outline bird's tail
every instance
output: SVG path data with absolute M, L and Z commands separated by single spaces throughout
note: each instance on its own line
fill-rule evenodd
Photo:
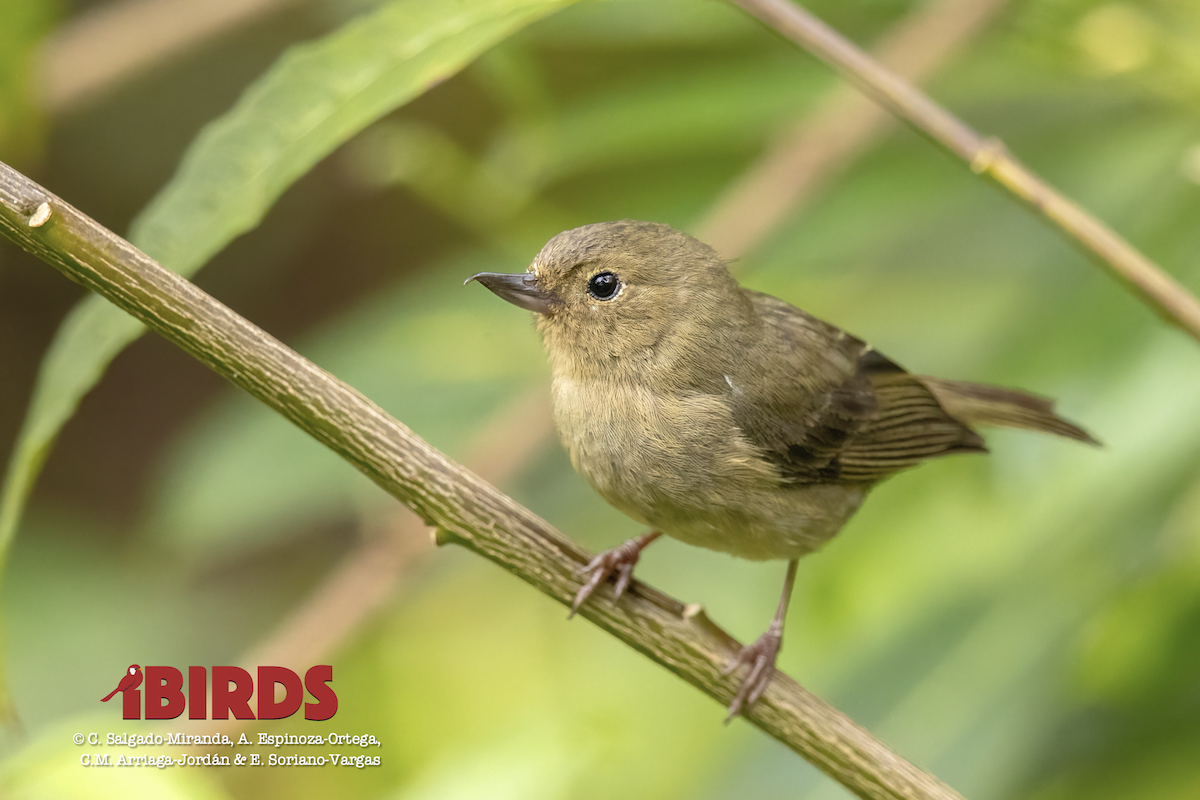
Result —
M 939 403 L 949 415 L 967 425 L 988 425 L 1018 428 L 1053 434 L 1095 445 L 1101 444 L 1086 431 L 1057 415 L 1053 409 L 1053 401 L 1020 391 L 985 385 L 921 376 L 920 380 L 931 390 Z
M 105 697 L 103 698 L 101 702 L 107 702 L 121 690 L 119 689 L 115 689 Z

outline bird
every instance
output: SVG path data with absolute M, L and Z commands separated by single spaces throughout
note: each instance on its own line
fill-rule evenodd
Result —
M 143 680 L 142 668 L 136 664 L 132 664 L 127 669 L 117 686 L 113 691 L 103 698 L 101 702 L 107 702 L 114 697 L 117 693 L 136 688 L 140 686 Z
M 650 530 L 598 555 L 580 570 L 582 584 L 572 604 L 572 616 L 606 579 L 615 578 L 614 602 L 627 589 L 642 550 L 662 536 L 751 560 L 787 560 L 784 586 L 776 612 L 765 633 L 728 660 L 725 675 L 747 668 L 730 706 L 727 722 L 755 704 L 772 679 L 799 559 L 831 540 L 860 506 L 871 488 L 887 477 L 938 456 L 987 452 L 976 426 L 1007 426 L 1099 444 L 1088 432 L 1057 415 L 1050 400 L 1018 390 L 912 374 L 862 340 L 774 296 L 741 287 L 713 248 L 665 224 L 621 219 L 573 228 L 550 238 L 523 274 L 479 273 L 470 277 L 506 301 L 532 312 L 550 364 L 555 427 L 574 467 L 606 501 Z

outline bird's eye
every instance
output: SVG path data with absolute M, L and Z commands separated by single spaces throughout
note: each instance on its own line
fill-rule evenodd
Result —
M 591 277 L 588 282 L 587 290 L 590 296 L 598 300 L 609 300 L 616 296 L 621 285 L 618 276 L 611 272 L 601 272 Z

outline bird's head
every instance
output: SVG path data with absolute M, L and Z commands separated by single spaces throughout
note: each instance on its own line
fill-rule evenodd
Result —
M 577 373 L 612 370 L 648 361 L 679 358 L 686 342 L 708 342 L 737 315 L 747 313 L 746 302 L 721 259 L 712 248 L 664 224 L 626 220 L 587 225 L 557 234 L 543 247 L 524 274 L 481 273 L 472 277 L 502 298 L 536 313 L 536 323 L 554 367 Z
M 133 664 L 128 667 L 127 673 L 131 676 L 135 675 L 143 669 L 137 664 Z

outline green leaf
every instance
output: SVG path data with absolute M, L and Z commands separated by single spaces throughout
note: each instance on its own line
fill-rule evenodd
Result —
M 232 110 L 206 127 L 190 147 L 174 177 L 133 224 L 131 240 L 167 267 L 189 277 L 234 238 L 256 226 L 277 198 L 300 176 L 366 126 L 457 72 L 480 54 L 514 32 L 575 0 L 395 0 L 314 42 L 294 46 L 247 90 Z M 0 506 L 0 564 L 15 532 L 24 503 L 57 434 L 115 356 L 142 333 L 142 325 L 99 298 L 90 296 L 68 315 L 43 361 L 34 394 L 10 462 Z
M 25 0 L 0 0 L 0 18 L 5 22 L 0 27 L 0 158 L 10 162 L 31 156 L 40 145 L 42 129 L 40 114 L 33 100 L 34 74 L 38 42 L 61 14 L 60 3 L 47 1 L 30 3 Z

